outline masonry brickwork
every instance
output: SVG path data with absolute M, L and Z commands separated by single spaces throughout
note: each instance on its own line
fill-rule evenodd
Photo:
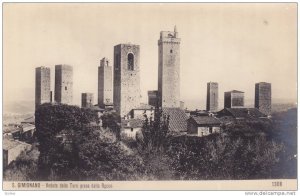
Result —
M 129 115 L 130 111 L 140 106 L 141 93 L 140 86 L 140 46 L 132 44 L 120 44 L 115 46 L 114 47 L 114 74 L 113 87 L 114 85 L 113 94 L 113 98 L 114 108 L 120 115 L 122 117 Z
M 174 32 L 168 31 L 160 31 L 160 38 L 158 41 L 158 54 L 159 58 L 158 73 L 158 87 L 160 106 L 164 107 L 175 108 L 180 108 L 180 44 L 181 40 L 178 36 L 178 33 L 175 25 Z
M 81 107 L 84 108 L 89 108 L 93 106 L 94 99 L 93 97 L 93 93 L 82 93 L 81 96 Z
M 109 58 L 102 58 L 100 62 L 100 66 L 98 68 L 98 105 L 101 107 L 105 108 L 106 105 L 111 105 L 113 102 L 113 88 L 112 71 L 112 67 L 109 65 L 110 63 L 108 59 Z
M 41 66 L 43 67 L 38 67 L 36 68 L 35 79 L 35 105 L 36 109 L 40 104 L 51 102 L 50 83 L 50 68 Z
M 244 106 L 244 92 L 235 90 L 227 92 L 224 93 L 224 108 L 243 108 Z
M 271 115 L 271 84 L 269 83 L 264 82 L 260 82 L 255 84 L 255 108 L 259 109 L 261 112 L 267 115 Z
M 68 104 L 72 104 L 73 100 L 73 70 L 72 66 L 68 65 L 56 65 L 55 68 L 55 93 L 54 98 L 55 96 L 55 102 L 59 103 Z
M 206 110 L 212 112 L 217 112 L 218 110 L 218 83 L 214 82 L 210 82 L 208 83 L 207 84 L 207 95 Z

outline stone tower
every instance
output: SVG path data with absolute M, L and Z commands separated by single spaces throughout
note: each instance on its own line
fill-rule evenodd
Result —
M 218 83 L 214 82 L 210 82 L 208 83 L 207 84 L 207 95 L 206 110 L 212 112 L 217 112 L 218 110 Z
M 35 79 L 35 105 L 36 109 L 40 104 L 51 102 L 50 80 L 50 68 L 41 66 L 43 67 L 38 67 L 36 68 Z
M 112 105 L 113 99 L 112 80 L 112 68 L 113 67 L 109 66 L 109 60 L 106 58 L 102 58 L 100 62 L 100 66 L 98 68 L 98 106 L 105 108 L 105 106 L 110 105 Z
M 255 84 L 255 108 L 259 109 L 261 112 L 267 115 L 271 115 L 271 84 L 269 83 L 264 82 L 260 82 Z
M 158 87 L 160 106 L 164 107 L 175 108 L 180 108 L 180 43 L 181 39 L 178 36 L 177 30 L 175 25 L 174 32 L 168 31 L 160 31 L 160 38 L 158 41 L 158 54 L 159 58 L 158 73 Z
M 68 104 L 72 104 L 73 96 L 73 70 L 72 66 L 66 65 L 56 65 L 55 68 L 55 93 L 54 98 L 55 96 L 55 102 L 59 103 Z
M 88 108 L 93 106 L 93 94 L 91 93 L 82 93 L 81 96 L 81 107 L 84 108 Z
M 120 115 L 122 117 L 126 116 L 131 110 L 140 106 L 140 100 L 141 96 L 140 87 L 140 46 L 132 44 L 120 44 L 115 46 L 114 47 L 114 78 L 113 85 L 114 83 L 113 98 L 114 108 Z
M 225 92 L 224 95 L 224 108 L 243 108 L 244 106 L 244 92 L 235 90 L 231 90 L 233 91 Z

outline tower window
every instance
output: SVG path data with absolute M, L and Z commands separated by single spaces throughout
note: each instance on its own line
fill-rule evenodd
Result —
M 128 70 L 134 70 L 134 55 L 131 53 L 128 54 L 128 60 L 127 58 L 128 62 Z
M 170 53 L 173 53 L 173 50 L 170 50 Z
M 65 90 L 67 90 L 67 87 L 65 85 Z

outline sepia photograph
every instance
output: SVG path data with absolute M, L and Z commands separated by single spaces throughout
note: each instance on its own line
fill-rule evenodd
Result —
M 10 191 L 25 190 L 236 190 L 284 190 L 285 195 L 294 195 L 297 188 L 297 119 L 298 7 L 297 3 L 106 3 L 15 3 L 3 2 L 2 7 L 2 89 L 2 190 Z

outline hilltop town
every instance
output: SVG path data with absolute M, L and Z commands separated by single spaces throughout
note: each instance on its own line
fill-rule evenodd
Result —
M 234 153 L 238 149 L 257 141 L 252 138 L 259 137 L 262 143 L 257 146 L 265 148 L 275 155 L 282 149 L 280 145 L 274 150 L 265 139 L 274 134 L 274 122 L 283 122 L 272 115 L 272 102 L 271 83 L 258 81 L 253 88 L 255 95 L 253 108 L 245 107 L 245 93 L 240 89 L 229 89 L 224 94 L 224 106 L 219 105 L 219 101 L 222 97 L 217 82 L 207 82 L 206 106 L 206 110 L 188 110 L 180 97 L 180 72 L 181 68 L 180 59 L 180 46 L 181 40 L 180 35 L 175 26 L 173 31 L 161 31 L 158 43 L 158 74 L 157 89 L 148 89 L 148 104 L 141 103 L 140 70 L 140 55 L 143 55 L 139 45 L 127 43 L 114 46 L 114 59 L 110 60 L 104 56 L 101 60 L 98 69 L 98 87 L 97 104 L 93 93 L 81 92 L 81 109 L 73 105 L 73 81 L 79 82 L 80 78 L 73 78 L 73 69 L 71 65 L 61 64 L 55 66 L 55 81 L 54 92 L 51 88 L 51 69 L 43 66 L 35 68 L 35 116 L 24 119 L 20 125 L 7 126 L 4 133 L 4 169 L 11 168 L 22 152 L 29 151 L 39 160 L 41 155 L 45 156 L 46 151 L 40 151 L 44 145 L 40 138 L 52 144 L 56 142 L 63 145 L 63 152 L 67 149 L 73 153 L 72 144 L 76 143 L 73 137 L 80 137 L 79 133 L 85 134 L 81 127 L 75 123 L 82 123 L 84 128 L 86 123 L 80 116 L 87 116 L 89 124 L 86 129 L 99 134 L 99 138 L 106 138 L 111 143 L 118 142 L 124 146 L 117 146 L 132 156 L 139 153 L 140 157 L 149 159 L 149 155 L 142 154 L 148 151 L 154 154 L 158 151 L 149 150 L 149 144 L 147 138 L 151 138 L 151 144 L 159 149 L 166 148 L 179 152 L 177 144 L 184 142 L 186 148 L 194 152 L 194 145 L 202 145 L 198 148 L 207 148 L 215 141 L 223 145 L 233 145 L 229 153 Z M 44 134 L 49 130 L 42 122 L 50 121 L 57 118 L 53 127 L 59 127 L 51 137 L 55 138 L 55 142 L 48 141 Z M 175 179 L 200 179 L 205 177 L 200 175 L 202 167 L 194 177 L 190 174 Z M 220 176 L 229 179 L 236 179 L 251 178 L 251 176 Z M 230 142 L 221 138 L 236 138 Z M 68 119 L 68 121 L 58 123 L 59 119 Z M 293 153 L 286 156 L 293 160 Z M 260 178 L 259 172 L 252 178 Z M 245 141 L 235 140 L 239 136 Z M 64 111 L 59 118 L 55 115 L 60 115 L 59 111 Z M 179 160 L 174 160 L 173 164 L 178 164 Z M 195 164 L 196 157 L 190 164 Z M 66 127 L 60 124 L 67 123 Z M 185 164 L 190 165 L 187 159 Z M 154 131 L 162 131 L 158 134 Z M 159 145 L 153 141 L 159 141 Z M 95 161 L 107 161 L 99 159 Z M 177 168 L 176 172 L 182 170 Z M 74 121 L 69 126 L 70 121 Z M 81 130 L 76 132 L 76 128 Z M 147 79 L 151 79 L 151 75 Z M 96 140 L 94 144 L 98 144 Z

